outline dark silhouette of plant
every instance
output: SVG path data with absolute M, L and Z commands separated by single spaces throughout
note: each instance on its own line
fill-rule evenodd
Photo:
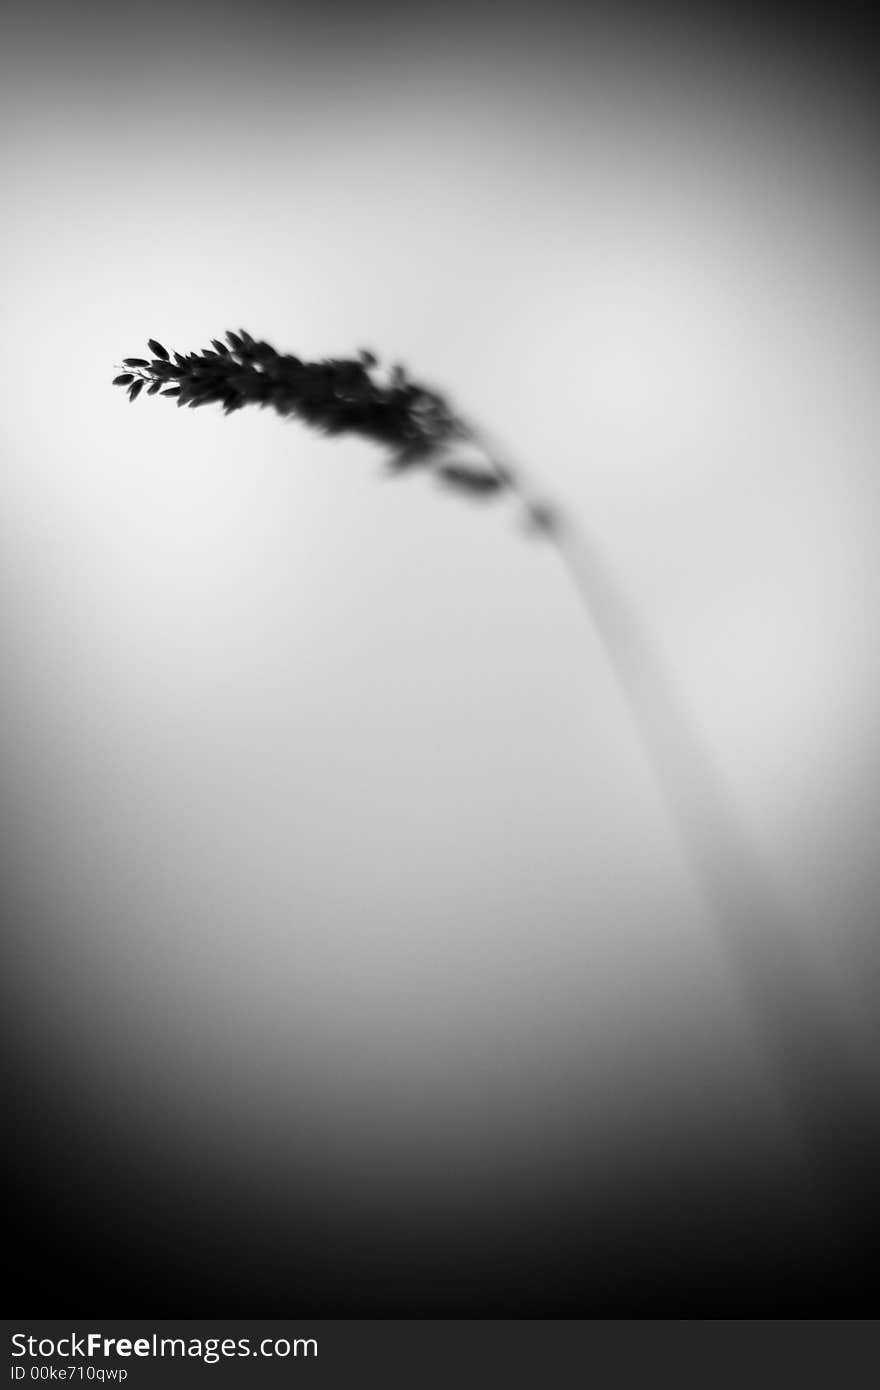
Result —
M 459 462 L 449 455 L 458 443 L 482 443 L 476 430 L 455 413 L 441 394 L 409 379 L 404 369 L 396 364 L 383 381 L 377 356 L 365 349 L 355 358 L 308 361 L 280 352 L 242 330 L 226 333 L 226 342 L 214 338 L 211 348 L 188 354 L 170 353 L 157 339 L 148 340 L 153 359 L 134 357 L 123 359 L 124 370 L 114 378 L 114 384 L 125 387 L 132 403 L 146 387 L 147 395 L 159 394 L 189 408 L 217 403 L 227 415 L 247 405 L 272 408 L 280 415 L 295 418 L 328 436 L 358 435 L 389 450 L 388 466 L 394 473 L 427 466 L 442 483 L 472 497 L 488 498 L 514 488 L 513 472 L 486 456 L 484 465 Z M 560 521 L 549 506 L 523 498 L 528 522 L 535 530 L 550 532 Z
M 521 504 L 527 527 L 552 541 L 594 623 L 696 877 L 718 925 L 718 940 L 735 976 L 787 1105 L 817 1194 L 827 1202 L 846 1252 L 860 1243 L 862 1222 L 875 1190 L 880 1144 L 876 1079 L 850 1051 L 845 1035 L 797 940 L 768 875 L 645 630 L 613 578 L 595 542 L 553 506 L 532 495 L 520 472 L 437 392 L 411 380 L 399 365 L 383 377 L 376 355 L 364 350 L 356 357 L 305 362 L 239 330 L 198 353 L 170 354 L 158 340 L 148 340 L 152 358 L 127 357 L 113 383 L 125 387 L 132 402 L 144 391 L 174 399 L 179 407 L 219 404 L 227 414 L 250 404 L 272 408 L 330 436 L 353 434 L 385 447 L 392 473 L 423 467 L 461 494 L 480 499 L 511 495 Z M 457 447 L 477 445 L 477 461 L 455 459 Z

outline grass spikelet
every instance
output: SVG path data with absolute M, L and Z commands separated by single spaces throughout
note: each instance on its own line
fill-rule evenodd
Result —
M 402 365 L 394 364 L 389 374 L 380 371 L 378 354 L 361 347 L 355 356 L 308 361 L 290 353 L 282 353 L 243 329 L 226 331 L 225 340 L 212 339 L 209 347 L 196 352 L 169 351 L 156 339 L 148 340 L 154 359 L 125 358 L 124 365 L 133 369 L 114 379 L 128 388 L 133 402 L 147 386 L 147 394 L 173 397 L 179 408 L 217 404 L 227 416 L 249 405 L 272 409 L 328 436 L 356 435 L 389 451 L 388 473 L 401 474 L 416 466 L 433 471 L 439 482 L 475 500 L 519 491 L 511 472 L 495 462 L 467 424 L 454 411 L 440 393 L 411 379 Z M 485 459 L 473 464 L 450 459 L 449 448 L 464 441 L 479 443 Z M 534 530 L 550 530 L 549 519 L 519 493 Z

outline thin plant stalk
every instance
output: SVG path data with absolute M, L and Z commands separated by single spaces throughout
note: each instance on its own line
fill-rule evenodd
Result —
M 802 1157 L 808 1181 L 848 1247 L 869 1244 L 866 1217 L 874 1205 L 880 1156 L 880 1115 L 876 1077 L 850 1044 L 844 1028 L 797 938 L 797 930 L 696 726 L 638 614 L 616 580 L 597 543 L 582 524 L 574 525 L 557 509 L 534 499 L 519 470 L 505 461 L 494 464 L 535 528 L 544 531 L 589 617 L 619 689 L 678 840 L 715 925 L 715 940 L 738 987 L 739 997 L 759 1041 Z M 498 449 L 474 430 L 488 458 L 498 459 Z
M 473 500 L 508 495 L 516 499 L 528 527 L 552 544 L 593 624 L 686 857 L 715 922 L 717 941 L 731 970 L 790 1118 L 818 1198 L 827 1205 L 847 1245 L 857 1244 L 880 1153 L 876 1080 L 861 1064 L 806 955 L 761 859 L 646 629 L 614 578 L 594 539 L 534 493 L 524 477 L 479 430 L 456 413 L 441 394 L 410 379 L 399 365 L 384 374 L 374 353 L 362 350 L 355 358 L 311 362 L 283 353 L 239 330 L 198 353 L 171 354 L 155 338 L 148 343 L 153 358 L 126 358 L 115 380 L 134 402 L 143 391 L 173 398 L 179 407 L 220 404 L 227 414 L 251 404 L 274 409 L 330 436 L 354 434 L 384 448 L 392 474 L 421 469 Z M 476 444 L 480 459 L 461 462 L 455 451 Z

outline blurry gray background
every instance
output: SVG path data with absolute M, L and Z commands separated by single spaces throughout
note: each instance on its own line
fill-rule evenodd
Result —
M 183 352 L 237 326 L 301 356 L 346 355 L 365 345 L 439 389 L 511 445 L 540 489 L 588 524 L 655 637 L 855 1043 L 872 1052 L 878 886 L 878 416 L 880 212 L 867 110 L 843 66 L 722 28 L 714 38 L 567 13 L 300 9 L 256 6 L 14 14 L 0 64 L 5 181 L 0 731 L 10 986 L 22 1068 L 87 1118 L 96 1151 L 134 1155 L 168 1189 L 261 1194 L 271 1211 L 383 1213 L 391 1221 L 474 1219 L 575 1182 L 596 1201 L 679 1146 L 749 1149 L 785 1167 L 788 1140 L 772 1079 L 601 647 L 552 549 L 524 535 L 507 505 L 472 505 L 418 477 L 383 481 L 380 452 L 355 442 L 326 442 L 268 413 L 182 412 L 111 389 L 114 366 L 154 337 Z M 40 1161 L 56 1172 L 61 1136 L 49 1133 Z

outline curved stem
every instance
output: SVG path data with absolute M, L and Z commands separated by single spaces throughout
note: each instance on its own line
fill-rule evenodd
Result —
M 592 622 L 616 680 L 681 845 L 711 913 L 716 936 L 771 1069 L 818 1196 L 828 1204 L 839 1234 L 850 1243 L 863 1244 L 864 1224 L 878 1186 L 874 1168 L 880 1168 L 880 1116 L 876 1080 L 850 1046 L 848 1037 L 807 957 L 761 858 L 641 620 L 615 581 L 595 541 L 581 528 L 576 529 L 554 509 L 533 500 L 518 471 L 496 461 L 496 452 L 475 433 L 500 476 L 551 541 Z

